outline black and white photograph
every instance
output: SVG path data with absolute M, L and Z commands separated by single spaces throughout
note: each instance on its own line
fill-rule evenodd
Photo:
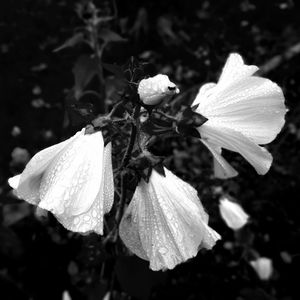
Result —
M 300 300 L 300 2 L 293 0 L 64 0 L 1 0 L 0 8 L 0 300 Z

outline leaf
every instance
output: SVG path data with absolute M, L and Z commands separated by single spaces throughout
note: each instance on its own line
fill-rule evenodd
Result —
M 103 68 L 104 68 L 108 71 L 115 75 L 115 76 L 119 78 L 123 78 L 125 77 L 124 72 L 121 66 L 119 66 L 116 64 L 114 64 L 102 63 Z
M 53 52 L 57 52 L 69 47 L 73 47 L 78 44 L 84 41 L 84 36 L 82 32 L 77 32 L 79 33 L 74 34 L 71 38 L 67 39 L 62 45 L 53 50 Z
M 82 94 L 83 90 L 92 79 L 97 73 L 97 65 L 98 63 L 96 58 L 92 58 L 86 55 L 81 55 L 78 59 L 75 64 L 72 71 L 73 71 L 75 84 L 74 87 L 74 94 L 76 99 L 78 100 Z
M 25 202 L 18 203 L 6 205 L 3 208 L 4 217 L 3 224 L 7 226 L 13 225 L 31 214 L 31 208 L 29 204 Z
M 127 41 L 127 40 L 123 38 L 118 34 L 115 32 L 105 28 L 104 28 L 99 32 L 99 36 L 105 43 L 114 42 L 123 42 Z

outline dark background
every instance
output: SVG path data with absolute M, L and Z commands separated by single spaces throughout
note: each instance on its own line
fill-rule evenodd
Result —
M 85 50 L 76 47 L 57 52 L 52 52 L 72 35 L 75 27 L 80 25 L 75 10 L 76 1 L 33 0 L 1 1 L 0 8 L 0 154 L 0 299 L 52 299 L 62 299 L 62 292 L 68 290 L 72 299 L 102 299 L 108 290 L 113 291 L 114 299 L 198 299 L 209 300 L 228 299 L 247 300 L 300 299 L 300 221 L 299 199 L 300 163 L 299 156 L 300 134 L 300 45 L 300 16 L 296 1 L 289 0 L 241 1 L 212 1 L 164 0 L 116 1 L 119 18 L 110 26 L 128 41 L 108 45 L 102 61 L 122 63 L 132 55 L 153 64 L 153 70 L 167 74 L 180 87 L 184 100 L 189 101 L 197 88 L 205 82 L 216 81 L 228 54 L 232 52 L 239 52 L 248 64 L 262 66 L 261 74 L 278 83 L 283 88 L 288 109 L 285 128 L 268 148 L 274 157 L 273 165 L 268 175 L 260 176 L 238 155 L 229 154 L 229 159 L 240 173 L 239 177 L 224 181 L 213 179 L 210 154 L 198 143 L 190 139 L 161 141 L 158 149 L 169 157 L 165 162 L 171 170 L 197 188 L 203 203 L 211 217 L 210 225 L 222 235 L 222 241 L 211 251 L 199 253 L 197 257 L 171 271 L 154 273 L 148 270 L 148 264 L 134 257 L 119 255 L 116 259 L 108 253 L 100 251 L 99 238 L 93 235 L 83 236 L 68 232 L 61 227 L 52 216 L 44 217 L 30 205 L 13 197 L 7 185 L 7 178 L 21 171 L 27 161 L 35 152 L 58 141 L 68 134 L 63 126 L 65 97 L 74 82 L 72 70 L 76 58 Z M 238 199 L 252 219 L 243 230 L 235 233 L 226 226 L 220 217 L 218 209 L 218 199 L 225 192 Z M 274 273 L 268 282 L 261 281 L 248 263 L 256 254 L 273 259 Z M 94 1 L 98 5 L 112 5 L 109 1 Z

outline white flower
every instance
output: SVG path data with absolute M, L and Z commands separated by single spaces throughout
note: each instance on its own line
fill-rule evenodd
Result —
M 38 152 L 29 162 L 21 175 L 19 184 L 16 188 L 17 195 L 28 202 L 35 205 L 52 212 L 63 226 L 71 231 L 82 232 L 94 231 L 99 234 L 103 234 L 103 215 L 110 211 L 113 201 L 114 192 L 112 166 L 111 159 L 111 143 L 104 147 L 104 140 L 101 132 L 85 135 L 85 128 L 69 139 Z
M 284 97 L 281 88 L 273 82 L 265 78 L 261 78 L 253 75 L 259 68 L 252 65 L 245 65 L 240 55 L 236 54 L 231 54 L 227 61 L 217 84 L 213 83 L 206 84 L 201 87 L 193 105 L 200 104 L 195 111 L 208 118 L 207 122 L 198 128 L 202 141 L 212 153 L 214 157 L 214 167 L 216 177 L 223 178 L 233 177 L 237 175 L 237 171 L 229 165 L 227 161 L 221 156 L 221 149 L 223 148 L 240 153 L 256 170 L 258 174 L 264 175 L 270 168 L 272 161 L 272 155 L 264 148 L 258 145 L 270 143 L 280 131 L 284 124 L 286 109 L 284 103 Z
M 17 188 L 19 184 L 21 175 L 20 174 L 9 178 L 8 180 L 8 184 L 9 184 L 11 188 L 16 189 L 17 189 Z
M 269 280 L 273 272 L 273 267 L 272 260 L 268 258 L 264 257 L 261 257 L 257 259 L 250 262 L 250 264 L 256 272 L 260 279 L 263 280 Z
M 175 84 L 170 81 L 167 75 L 160 74 L 156 75 L 156 76 L 141 80 L 138 87 L 138 93 L 142 102 L 147 105 L 156 105 L 160 103 L 166 96 L 170 96 L 179 93 L 179 89 L 177 88 Z
M 72 300 L 72 299 L 68 291 L 66 290 L 65 290 L 62 295 L 62 300 Z
M 239 204 L 231 201 L 225 197 L 224 197 L 220 200 L 219 207 L 220 213 L 224 221 L 226 222 L 227 226 L 234 230 L 237 230 L 243 227 L 247 222 L 249 218 L 248 214 L 247 214 Z
M 211 249 L 220 238 L 219 234 L 208 226 L 208 216 L 205 212 L 194 188 L 177 177 L 171 172 L 165 168 L 165 177 L 153 170 L 148 183 L 142 180 L 137 187 L 133 197 L 121 221 L 119 232 L 121 238 L 126 246 L 135 254 L 141 258 L 150 261 L 150 267 L 152 270 L 173 269 L 176 265 L 196 256 L 199 249 L 204 248 Z

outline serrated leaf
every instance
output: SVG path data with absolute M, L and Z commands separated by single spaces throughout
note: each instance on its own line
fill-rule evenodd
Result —
M 53 52 L 57 52 L 69 47 L 73 47 L 78 44 L 84 41 L 84 36 L 82 32 L 81 32 L 74 34 L 71 38 L 67 39 L 62 45 L 53 50 Z

